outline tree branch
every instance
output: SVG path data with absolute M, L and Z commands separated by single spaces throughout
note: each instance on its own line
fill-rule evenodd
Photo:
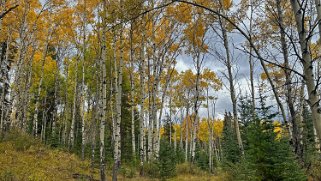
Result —
M 6 11 L 4 12 L 0 15 L 0 19 L 2 19 L 10 12 L 19 6 L 20 5 L 16 5 L 12 7 L 11 6 L 8 10 L 4 10 Z

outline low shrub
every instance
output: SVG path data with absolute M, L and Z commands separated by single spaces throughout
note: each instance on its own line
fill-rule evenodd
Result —
M 2 137 L 1 142 L 10 142 L 14 143 L 13 146 L 16 151 L 24 151 L 28 150 L 31 146 L 39 146 L 40 144 L 40 142 L 39 141 L 34 139 L 32 136 L 16 131 L 11 131 L 11 132 L 6 134 Z
M 136 171 L 134 167 L 128 167 L 124 166 L 122 167 L 121 167 L 120 171 L 119 171 L 121 175 L 125 178 L 132 178 L 136 175 Z
M 183 164 L 178 164 L 176 167 L 176 171 L 178 175 L 202 175 L 204 172 L 199 168 L 195 165 L 188 163 L 181 163 Z
M 144 164 L 144 174 L 147 176 L 154 178 L 159 178 L 160 176 L 159 168 L 157 163 L 155 162 L 150 162 L 152 163 L 148 163 Z

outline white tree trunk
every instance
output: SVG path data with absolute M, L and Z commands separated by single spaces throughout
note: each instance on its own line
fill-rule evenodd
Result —
M 318 30 L 319 28 L 319 45 L 321 45 L 321 18 L 321 4 L 320 0 L 315 0 L 315 4 L 317 12 Z M 320 140 L 321 140 L 320 138 L 321 136 L 318 138 L 317 134 L 315 134 L 316 138 L 315 138 L 317 150 L 320 151 Z M 318 60 L 317 63 L 317 68 L 319 71 L 317 73 L 317 77 L 321 76 L 320 75 L 319 73 L 320 71 L 320 65 L 319 67 L 320 62 Z M 319 118 L 319 122 L 321 121 Z M 320 134 L 319 132 L 319 136 Z M 320 111 L 319 112 L 320 114 Z
M 237 105 L 236 94 L 234 84 L 234 77 L 232 71 L 232 66 L 230 54 L 228 39 L 227 35 L 226 26 L 224 20 L 220 18 L 220 24 L 222 32 L 223 38 L 223 42 L 226 54 L 226 65 L 228 73 L 228 79 L 229 83 L 230 95 L 232 103 L 233 113 L 234 125 L 236 133 L 238 144 L 240 150 L 243 155 L 244 153 L 244 151 L 243 144 L 240 132 L 238 119 L 237 112 Z
M 102 27 L 102 37 L 101 41 L 102 45 L 101 50 L 101 60 L 100 64 L 102 72 L 102 78 L 100 96 L 98 96 L 102 98 L 102 110 L 100 110 L 101 114 L 100 119 L 100 180 L 103 181 L 107 180 L 105 170 L 106 169 L 105 162 L 105 133 L 107 105 L 107 75 L 106 71 L 107 51 L 107 40 L 106 36 L 107 30 L 107 4 L 106 0 L 103 0 L 102 21 L 103 26 Z
M 313 64 L 310 51 L 309 49 L 310 41 L 307 37 L 307 30 L 305 29 L 303 20 L 302 16 L 303 16 L 301 8 L 296 0 L 290 0 L 293 12 L 295 16 L 296 23 L 297 29 L 299 36 L 301 50 L 302 56 L 302 63 L 304 71 L 304 78 L 307 88 L 309 98 L 308 99 L 309 105 L 312 112 L 312 119 L 319 139 L 321 139 L 321 112 L 319 102 L 319 97 L 315 89 L 316 87 L 314 80 L 313 68 Z
M 2 47 L 5 48 L 5 53 L 4 60 L 1 62 L 0 67 L 1 67 L 0 74 L 3 79 L 2 83 L 2 87 L 1 102 L 1 111 L 0 120 L 1 124 L 0 131 L 3 131 L 5 128 L 7 124 L 6 121 L 7 120 L 6 115 L 8 113 L 9 109 L 9 103 L 7 99 L 9 91 L 10 84 L 9 83 L 9 73 L 10 65 L 9 58 L 11 39 L 11 35 L 10 33 L 6 42 L 6 47 Z M 2 50 L 2 54 L 4 51 L 4 50 Z
M 63 111 L 64 115 L 64 119 L 63 123 L 64 125 L 62 137 L 63 143 L 66 147 L 68 143 L 67 144 L 68 136 L 68 106 L 69 106 L 68 101 L 68 93 L 69 92 L 65 91 L 64 100 L 64 106 Z M 66 77 L 65 90 L 69 89 L 68 88 L 69 71 L 69 67 L 68 62 L 65 66 L 65 73 Z
M 140 157 L 140 164 L 141 168 L 140 175 L 143 175 L 143 169 L 145 153 L 144 144 L 145 140 L 144 121 L 144 109 L 145 93 L 145 80 L 144 82 L 145 76 L 145 55 L 144 57 L 145 49 L 144 51 L 145 46 L 144 41 L 145 36 L 145 32 L 143 29 L 141 45 L 141 50 L 140 54 L 141 58 L 140 69 L 140 93 L 141 91 L 140 98 L 140 121 L 140 135 L 139 139 L 140 147 L 140 153 L 139 151 Z
M 135 132 L 135 114 L 134 109 L 135 111 L 134 94 L 134 73 L 134 65 L 133 63 L 134 59 L 133 38 L 133 22 L 131 22 L 130 35 L 130 86 L 131 108 L 131 127 L 132 145 L 132 154 L 134 159 L 136 156 L 136 149 Z
M 120 36 L 120 52 L 119 65 L 116 61 L 115 64 L 115 70 L 117 75 L 116 80 L 117 80 L 116 85 L 115 98 L 116 96 L 116 121 L 114 132 L 115 130 L 114 155 L 114 159 L 113 176 L 113 180 L 115 181 L 117 180 L 117 176 L 118 170 L 120 166 L 121 160 L 121 139 L 120 130 L 122 113 L 121 109 L 122 103 L 122 94 L 123 64 L 123 54 L 124 49 L 123 38 L 123 27 L 121 27 Z
M 81 113 L 82 123 L 81 128 L 82 138 L 81 155 L 81 159 L 84 160 L 85 150 L 85 140 L 86 142 L 85 135 L 86 137 L 85 132 L 85 63 L 86 45 L 86 25 L 87 21 L 86 12 L 86 0 L 83 0 L 84 5 L 83 16 L 84 16 L 83 23 L 83 38 L 82 63 L 82 84 L 81 89 L 82 87 L 81 94 Z
M 49 29 L 48 32 L 47 38 L 44 49 L 42 55 L 42 59 L 41 72 L 40 79 L 38 87 L 37 94 L 35 97 L 35 111 L 33 116 L 34 120 L 33 128 L 33 132 L 36 137 L 38 136 L 38 122 L 39 104 L 39 98 L 41 93 L 43 80 L 44 76 L 44 68 L 47 55 L 49 43 L 51 31 Z
M 212 154 L 213 150 L 212 152 L 213 140 L 213 126 L 212 128 L 213 124 L 211 123 L 214 123 L 210 120 L 211 118 L 210 119 L 209 103 L 209 89 L 207 86 L 206 91 L 206 96 L 207 112 L 207 119 L 209 135 L 209 140 L 208 145 L 209 151 L 208 149 L 209 153 L 209 169 L 211 173 L 213 170 L 213 165 L 212 160 L 213 162 Z
M 148 60 L 148 100 L 149 98 L 148 105 L 148 132 L 147 149 L 147 156 L 148 162 L 150 162 L 152 158 L 153 148 L 153 125 L 154 125 L 153 121 L 153 117 L 152 100 L 152 95 L 151 86 L 150 84 L 152 79 L 151 76 L 150 72 L 151 66 L 150 60 Z
M 78 59 L 76 60 L 75 69 L 75 78 L 74 80 L 75 82 L 73 95 L 73 99 L 72 116 L 70 131 L 69 142 L 69 147 L 72 148 L 73 148 L 74 144 L 75 130 L 76 112 L 76 105 L 78 90 L 77 92 L 78 86 Z

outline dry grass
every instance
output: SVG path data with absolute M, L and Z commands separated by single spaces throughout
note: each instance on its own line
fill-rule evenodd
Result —
M 10 180 L 14 181 L 35 180 L 35 181 L 46 180 L 58 181 L 65 180 L 76 180 L 73 178 L 77 176 L 79 177 L 84 176 L 88 177 L 90 175 L 90 171 L 89 162 L 85 161 L 81 161 L 76 155 L 67 153 L 63 151 L 59 150 L 55 150 L 49 149 L 40 143 L 35 141 L 31 138 L 27 136 L 23 136 L 12 139 L 5 140 L 0 143 L 0 180 Z
M 57 149 L 51 149 L 30 137 L 26 135 L 16 134 L 11 134 L 4 138 L 0 143 L 0 181 L 23 181 L 27 180 L 40 181 L 52 181 L 85 180 L 89 180 L 89 176 L 93 175 L 94 180 L 99 180 L 99 170 L 96 169 L 91 173 L 90 165 L 88 161 L 81 161 L 76 155 Z M 167 180 L 172 181 L 225 181 L 227 177 L 221 176 L 214 176 L 200 170 L 187 164 L 182 164 L 177 167 L 177 176 Z M 156 181 L 160 179 L 145 177 L 140 177 L 136 171 L 133 178 L 128 178 L 120 172 L 118 179 L 120 181 Z M 107 172 L 108 180 L 111 180 L 111 173 L 109 169 Z
M 225 179 L 224 178 L 223 176 L 219 176 L 201 175 L 179 175 L 173 178 L 167 180 L 170 181 L 229 181 Z M 139 177 L 139 176 L 132 178 L 125 178 L 120 176 L 118 179 L 120 181 L 156 181 L 160 180 L 160 179 L 145 177 Z

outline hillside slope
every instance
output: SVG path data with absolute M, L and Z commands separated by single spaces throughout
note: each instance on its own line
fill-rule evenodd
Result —
M 50 180 L 54 181 L 82 179 L 90 180 L 90 165 L 88 161 L 81 161 L 76 155 L 68 153 L 58 149 L 51 149 L 47 146 L 45 146 L 38 141 L 29 136 L 18 134 L 10 134 L 2 137 L 0 144 L 0 180 Z

